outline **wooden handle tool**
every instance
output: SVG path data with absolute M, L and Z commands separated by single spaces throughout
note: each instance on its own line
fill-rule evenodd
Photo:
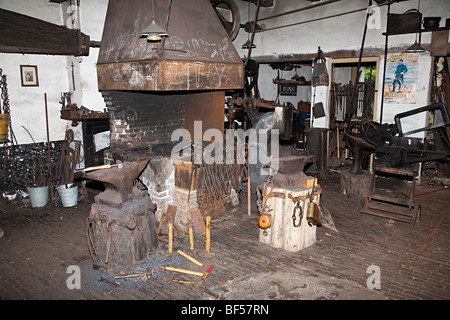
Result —
M 121 164 L 108 164 L 96 166 L 85 168 L 80 171 L 85 172 L 87 172 L 102 169 L 108 169 L 114 167 L 118 167 L 120 170 L 123 166 L 123 164 L 119 163 Z
M 177 253 L 181 255 L 197 265 L 201 267 L 203 266 L 203 263 L 199 262 L 199 261 L 192 257 L 180 250 L 178 250 Z
M 211 218 L 212 217 L 208 216 L 206 218 L 206 233 L 205 231 L 206 237 L 206 241 L 205 250 L 208 254 L 210 251 L 210 245 L 211 227 Z
M 189 238 L 190 246 L 190 250 L 194 250 L 194 241 L 193 228 L 191 227 L 189 227 Z
M 166 268 L 165 266 L 165 270 L 177 272 L 182 273 L 189 274 L 201 277 L 205 276 L 203 272 L 199 272 L 185 269 L 171 267 L 167 266 Z
M 201 284 L 203 284 L 206 279 L 209 275 L 213 268 L 213 265 L 210 265 L 210 266 L 204 275 L 202 279 Z
M 173 247 L 173 223 L 169 223 L 168 228 L 169 226 L 169 232 L 168 239 L 169 237 L 168 248 L 168 252 L 171 253 L 172 253 Z

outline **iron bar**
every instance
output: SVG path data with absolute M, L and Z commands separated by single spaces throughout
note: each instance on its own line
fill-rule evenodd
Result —
M 363 11 L 367 10 L 367 8 L 359 8 L 361 9 L 357 9 L 346 12 L 336 14 L 314 19 L 303 21 L 298 22 L 286 25 L 269 28 L 264 28 L 266 29 L 259 30 L 259 32 L 264 32 L 278 29 L 288 27 L 314 22 L 328 19 L 338 17 Z M 409 1 L 411 0 L 398 0 L 394 2 L 400 2 Z M 380 4 L 379 7 L 386 5 L 387 4 Z M 260 22 L 263 19 L 259 19 Z M 387 5 L 390 5 L 390 1 L 389 4 Z
M 261 4 L 261 0 L 258 0 L 257 10 L 256 10 L 254 22 L 251 39 L 251 42 L 249 46 L 248 56 L 244 65 L 246 69 L 251 56 L 252 48 L 254 41 L 254 37 L 255 35 L 258 18 L 260 6 Z
M 385 86 L 386 70 L 387 62 L 388 42 L 388 38 L 389 38 L 388 34 L 386 34 L 385 39 L 384 58 L 383 77 L 382 88 L 382 92 L 380 110 L 380 119 L 379 123 L 382 124 L 383 113 L 384 103 Z M 388 1 L 387 17 L 386 24 L 386 32 L 389 24 L 389 19 L 390 11 L 391 1 Z
M 324 2 L 308 6 L 302 8 L 296 9 L 282 13 L 266 17 L 259 19 L 259 21 L 261 21 L 275 18 L 286 15 L 299 12 L 304 11 L 315 8 L 325 5 L 340 1 L 342 0 L 330 0 L 325 2 Z
M 361 71 L 360 71 L 363 54 L 365 42 L 365 40 L 367 32 L 367 25 L 370 14 L 369 9 L 370 8 L 372 4 L 372 0 L 369 0 L 368 8 L 367 9 L 365 23 L 361 46 L 360 51 L 357 68 L 357 76 L 355 80 L 355 94 L 352 105 L 352 110 L 347 120 L 347 129 L 350 125 L 350 122 L 353 116 L 356 114 L 358 106 L 359 86 L 358 88 L 359 83 L 359 79 L 361 74 Z

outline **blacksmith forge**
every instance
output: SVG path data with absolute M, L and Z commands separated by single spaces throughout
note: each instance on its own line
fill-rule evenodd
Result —
M 114 163 L 119 160 L 126 164 L 143 170 L 142 161 L 146 164 L 153 158 L 170 156 L 172 146 L 171 135 L 175 129 L 185 128 L 193 135 L 194 121 L 202 121 L 202 131 L 212 128 L 224 131 L 225 90 L 243 88 L 244 77 L 243 64 L 231 41 L 208 0 L 190 0 L 154 1 L 142 0 L 126 1 L 110 0 L 107 12 L 97 66 L 98 86 L 106 102 L 109 115 L 111 138 L 110 149 L 105 152 L 105 162 Z M 154 214 L 155 206 L 164 211 L 167 207 L 167 201 L 152 195 L 150 203 L 145 196 L 134 196 L 117 206 L 115 201 L 108 201 L 107 196 L 122 196 L 116 185 L 108 189 L 96 199 L 96 204 L 102 202 L 104 219 L 113 223 L 118 210 L 124 210 L 129 201 L 141 201 L 147 204 L 140 209 Z M 153 221 L 149 229 L 143 232 L 136 257 L 105 261 L 122 266 L 135 263 L 156 248 Z M 153 20 L 169 34 L 158 41 L 151 41 L 142 35 Z M 96 172 L 94 179 L 110 182 L 113 175 L 105 170 Z M 99 235 L 107 239 L 97 240 L 108 244 L 102 249 L 111 250 L 114 239 L 114 233 Z M 178 211 L 177 216 L 187 224 L 188 216 L 182 217 Z M 128 179 L 137 177 L 140 173 L 134 172 Z M 124 223 L 118 227 L 129 228 L 129 224 Z M 173 180 L 169 170 L 166 178 Z M 117 173 L 127 167 L 114 169 Z M 166 192 L 158 188 L 159 194 Z M 108 257 L 106 251 L 102 257 Z

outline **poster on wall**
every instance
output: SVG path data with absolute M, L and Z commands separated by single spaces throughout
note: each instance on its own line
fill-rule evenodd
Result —
M 400 54 L 391 54 L 387 56 L 386 71 L 384 86 L 384 103 L 403 104 L 415 104 L 416 100 L 418 81 L 419 59 L 420 55 L 416 53 L 402 53 Z

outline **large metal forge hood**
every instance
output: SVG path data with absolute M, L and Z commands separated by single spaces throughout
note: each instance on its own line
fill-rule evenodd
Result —
M 173 0 L 169 9 L 170 0 L 154 0 L 155 20 L 158 25 L 167 29 L 169 36 L 160 42 L 150 42 L 140 34 L 152 21 L 152 2 L 148 0 L 110 0 L 104 27 L 97 68 L 99 90 L 173 91 L 184 90 L 222 90 L 243 88 L 243 64 L 229 37 L 208 0 Z

